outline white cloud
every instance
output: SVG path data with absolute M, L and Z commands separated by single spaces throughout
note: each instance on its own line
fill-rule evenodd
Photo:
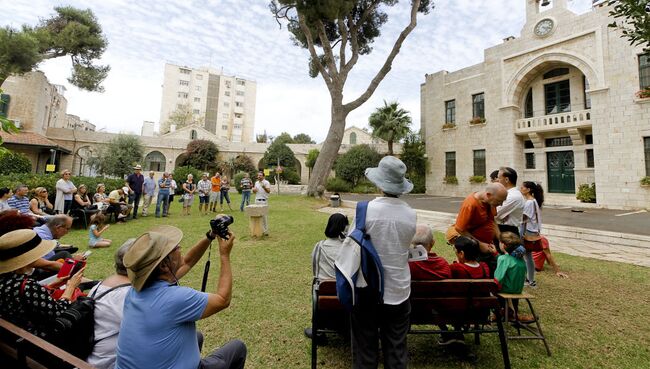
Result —
M 276 135 L 283 131 L 293 134 L 304 132 L 321 142 L 329 129 L 330 98 L 322 79 L 310 79 L 307 74 L 308 51 L 294 46 L 285 27 L 279 28 L 267 7 L 268 0 L 144 1 L 111 0 L 95 1 L 72 0 L 64 4 L 82 8 L 91 8 L 98 18 L 109 41 L 109 46 L 101 63 L 111 65 L 111 71 L 105 83 L 106 92 L 102 94 L 79 91 L 66 82 L 71 66 L 66 58 L 44 62 L 41 67 L 53 83 L 67 85 L 68 113 L 79 115 L 110 131 L 139 131 L 143 120 L 157 121 L 159 117 L 163 68 L 166 61 L 198 67 L 210 64 L 216 68 L 223 67 L 224 73 L 256 80 L 258 88 L 255 131 Z M 366 126 L 369 114 L 385 100 L 396 100 L 413 115 L 414 128 L 419 127 L 420 107 L 419 89 L 425 75 L 442 69 L 451 71 L 482 62 L 484 49 L 499 44 L 503 38 L 511 35 L 518 36 L 524 22 L 526 0 L 492 0 L 488 1 L 459 0 L 455 1 L 437 1 L 434 11 L 418 18 L 418 25 L 403 45 L 391 71 L 368 102 L 348 116 L 348 125 Z M 400 2 L 395 8 L 388 9 L 389 21 L 382 30 L 382 36 L 375 41 L 373 54 L 361 57 L 349 78 L 344 94 L 346 103 L 362 93 L 383 63 L 397 36 L 407 22 L 406 2 Z M 12 15 L 0 20 L 0 25 L 33 24 L 53 13 L 53 6 L 63 5 L 59 1 L 37 0 L 3 1 L 3 13 Z M 571 9 L 579 13 L 586 11 L 591 5 L 590 0 L 574 0 L 569 2 Z

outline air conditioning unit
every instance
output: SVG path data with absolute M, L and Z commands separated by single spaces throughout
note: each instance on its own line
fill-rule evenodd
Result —
M 13 122 L 16 128 L 21 128 L 21 120 L 15 119 L 14 118 Z

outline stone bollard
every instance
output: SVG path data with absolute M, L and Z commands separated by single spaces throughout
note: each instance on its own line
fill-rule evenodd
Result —
M 262 218 L 263 216 L 268 214 L 268 205 L 259 205 L 253 204 L 245 207 L 245 213 L 249 218 L 249 225 L 250 233 L 252 237 L 260 237 L 263 235 L 264 229 L 263 231 Z

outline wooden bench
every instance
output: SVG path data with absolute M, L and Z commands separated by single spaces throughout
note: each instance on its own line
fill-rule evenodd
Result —
M 3 319 L 0 319 L 0 351 L 14 360 L 19 368 L 64 368 L 95 369 L 92 365 L 78 358 L 54 345 Z M 8 368 L 13 366 L 2 364 L 1 367 Z
M 450 279 L 437 281 L 412 281 L 410 298 L 411 304 L 411 328 L 409 333 L 414 334 L 467 333 L 475 335 L 475 343 L 480 344 L 480 334 L 489 333 L 498 333 L 505 369 L 510 369 L 510 363 L 506 338 L 500 312 L 500 306 L 497 298 L 498 286 L 494 280 Z M 316 279 L 312 287 L 312 323 L 311 362 L 312 369 L 317 369 L 317 335 L 326 333 L 340 332 L 349 319 L 349 315 L 340 303 L 336 295 L 336 282 L 332 280 L 320 281 Z M 489 319 L 490 312 L 494 312 L 496 316 L 496 328 L 490 324 Z M 439 329 L 438 325 L 450 325 L 459 329 L 450 327 L 446 331 Z M 436 328 L 423 328 L 424 324 Z

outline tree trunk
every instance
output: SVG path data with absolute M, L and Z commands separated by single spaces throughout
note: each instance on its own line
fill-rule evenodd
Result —
M 387 141 L 388 151 L 388 155 L 393 156 L 393 140 L 389 140 Z
M 330 128 L 327 135 L 312 171 L 307 191 L 308 196 L 315 196 L 317 193 L 317 187 L 325 184 L 338 153 L 344 135 L 347 113 L 342 106 L 342 95 L 332 98 L 331 117 L 331 121 Z

